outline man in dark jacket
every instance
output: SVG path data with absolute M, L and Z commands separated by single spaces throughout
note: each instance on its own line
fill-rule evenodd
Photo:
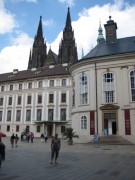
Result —
M 55 163 L 57 163 L 57 161 L 60 149 L 61 145 L 60 139 L 58 138 L 58 134 L 56 133 L 54 138 L 52 139 L 51 146 L 51 160 L 50 164 L 53 164 L 54 154 L 55 156 Z
M 6 145 L 5 147 L 4 143 L 2 143 L 1 137 L 0 139 L 0 169 L 1 167 L 2 161 L 6 160 L 5 159 L 5 151 Z

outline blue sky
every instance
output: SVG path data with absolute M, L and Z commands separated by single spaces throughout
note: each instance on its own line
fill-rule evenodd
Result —
M 66 18 L 67 12 L 67 7 L 70 7 L 71 18 L 78 50 L 79 57 L 81 57 L 82 47 L 85 55 L 96 45 L 96 41 L 98 33 L 99 21 L 101 20 L 102 29 L 105 37 L 104 25 L 108 19 L 108 17 L 111 13 L 113 20 L 117 23 L 118 29 L 117 33 L 119 38 L 130 36 L 135 36 L 135 4 L 134 0 L 93 0 L 0 0 L 0 64 L 0 73 L 10 72 L 14 69 L 22 70 L 27 69 L 28 60 L 30 48 L 32 47 L 33 41 L 36 34 L 39 20 L 39 17 L 42 16 L 43 26 L 43 33 L 49 49 L 49 45 L 55 53 L 58 54 L 58 48 L 60 40 L 62 37 L 62 32 L 65 25 Z

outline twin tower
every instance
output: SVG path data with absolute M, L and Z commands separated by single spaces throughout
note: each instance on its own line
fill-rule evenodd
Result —
M 37 68 L 51 65 L 64 64 L 62 63 L 72 64 L 79 60 L 78 59 L 77 49 L 74 36 L 74 32 L 72 28 L 71 21 L 70 13 L 70 9 L 68 8 L 67 16 L 66 21 L 65 27 L 63 31 L 63 37 L 61 41 L 59 46 L 58 55 L 55 54 L 50 48 L 47 54 L 47 48 L 46 43 L 44 40 L 42 26 L 42 19 L 41 15 L 40 18 L 37 33 L 34 39 L 34 41 L 32 49 L 30 52 L 28 65 L 28 69 Z

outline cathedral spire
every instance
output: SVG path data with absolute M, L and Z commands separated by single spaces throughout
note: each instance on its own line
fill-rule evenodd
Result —
M 103 32 L 101 25 L 101 20 L 99 24 L 98 34 L 97 43 L 105 42 L 105 40 L 102 32 Z
M 71 21 L 70 12 L 70 8 L 68 6 L 67 18 L 66 19 L 66 23 L 65 30 L 68 31 L 72 31 Z
M 40 18 L 37 32 L 37 38 L 43 38 L 42 23 L 42 16 L 40 16 Z
M 47 54 L 46 49 L 47 49 L 46 44 L 44 41 L 43 33 L 42 28 L 42 18 L 40 15 L 40 19 L 39 22 L 36 37 L 35 35 L 32 51 L 30 53 L 28 68 L 28 69 L 35 68 L 42 67 L 44 66 L 46 62 L 46 58 Z
M 68 10 L 67 14 L 65 27 L 63 31 L 63 39 L 62 39 L 60 44 L 59 47 L 58 58 L 58 62 L 61 64 L 66 63 L 71 64 L 77 61 L 78 60 L 77 49 L 74 36 L 74 31 L 72 29 L 71 20 L 70 13 L 70 9 L 68 6 Z

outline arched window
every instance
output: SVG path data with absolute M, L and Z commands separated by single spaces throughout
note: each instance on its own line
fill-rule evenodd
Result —
M 103 99 L 104 103 L 114 103 L 115 101 L 115 97 L 116 99 L 115 95 L 116 97 L 115 92 L 116 94 L 115 89 L 115 83 L 114 74 L 109 72 L 108 72 L 104 74 L 103 77 Z
M 81 76 L 80 79 L 80 104 L 87 104 L 88 102 L 88 78 L 85 74 L 84 76 Z
M 131 94 L 131 100 L 134 101 L 135 101 L 135 70 L 134 70 L 130 72 L 130 80 Z
M 86 116 L 82 116 L 81 119 L 81 129 L 87 129 L 87 117 Z

